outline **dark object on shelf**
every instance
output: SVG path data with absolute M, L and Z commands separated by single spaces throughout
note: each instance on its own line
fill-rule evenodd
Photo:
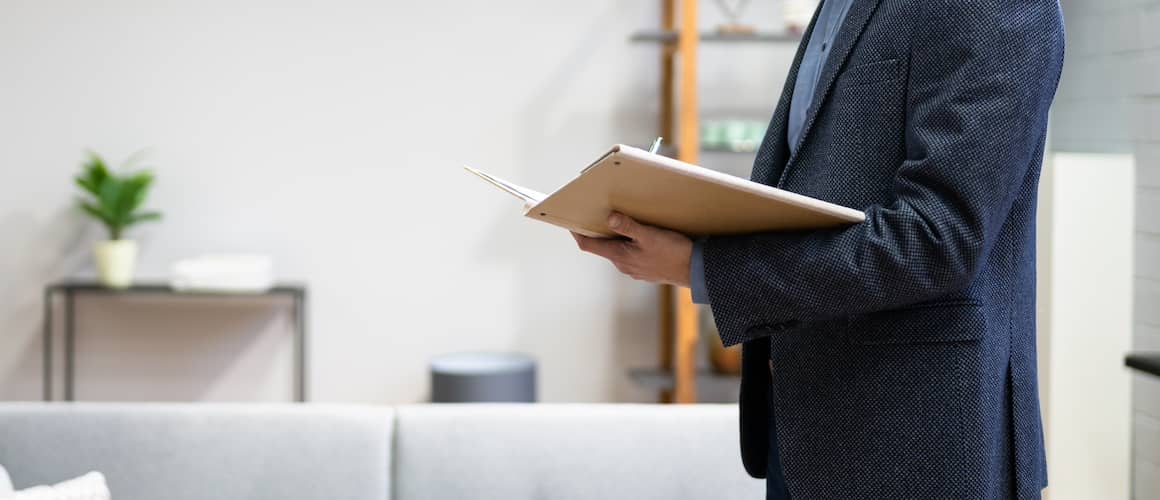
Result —
M 1125 365 L 1136 370 L 1155 376 L 1160 377 L 1160 352 L 1150 352 L 1148 353 L 1138 353 L 1130 354 L 1125 357 Z
M 219 298 L 242 297 L 264 297 L 287 295 L 292 298 L 295 335 L 294 350 L 295 370 L 294 393 L 296 402 L 305 402 L 307 393 L 306 388 L 307 368 L 306 287 L 302 285 L 282 284 L 260 293 L 208 293 L 175 291 L 168 284 L 156 283 L 137 283 L 123 289 L 112 289 L 94 281 L 65 281 L 48 285 L 45 289 L 44 301 L 43 358 L 44 378 L 43 395 L 45 401 L 53 401 L 52 339 L 53 299 L 57 293 L 64 293 L 64 321 L 65 325 L 64 340 L 64 401 L 73 401 L 75 397 L 75 340 L 76 334 L 74 306 L 76 296 L 80 294 L 105 295 L 164 295 L 176 297 L 210 297 Z
M 440 356 L 432 360 L 430 368 L 432 389 L 431 402 L 438 403 L 518 402 L 531 403 L 536 402 L 536 361 L 528 355 L 513 353 L 454 353 Z
M 796 44 L 801 41 L 801 34 L 786 32 L 765 32 L 741 33 L 711 31 L 700 33 L 700 41 L 708 43 L 722 42 L 775 43 L 789 43 Z M 678 36 L 675 31 L 652 30 L 636 32 L 631 37 L 632 42 L 648 42 L 673 44 L 677 42 Z

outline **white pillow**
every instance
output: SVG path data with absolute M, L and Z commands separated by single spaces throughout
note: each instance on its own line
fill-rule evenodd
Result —
M 6 471 L 2 465 L 0 465 L 0 497 L 2 497 L 13 493 L 13 486 L 10 480 L 10 478 Z
M 107 487 L 105 477 L 99 472 L 94 471 L 79 477 L 58 483 L 52 486 L 38 486 L 5 495 L 0 495 L 0 500 L 110 500 L 110 493 Z

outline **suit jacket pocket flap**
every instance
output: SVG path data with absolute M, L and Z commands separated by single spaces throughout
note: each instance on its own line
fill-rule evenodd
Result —
M 986 328 L 986 317 L 982 305 L 973 302 L 963 301 L 927 304 L 851 317 L 848 324 L 847 333 L 848 339 L 853 343 L 866 345 L 889 344 L 911 344 L 970 341 L 982 338 Z

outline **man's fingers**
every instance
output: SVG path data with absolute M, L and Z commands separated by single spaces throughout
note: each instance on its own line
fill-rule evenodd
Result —
M 638 280 L 642 279 L 629 251 L 632 243 L 627 240 L 594 238 L 572 233 L 580 249 L 584 251 L 604 258 L 610 261 L 619 272 Z
M 670 283 L 687 285 L 689 278 L 689 255 L 691 251 L 692 243 L 688 238 L 679 233 L 641 223 L 623 214 L 613 212 L 608 219 L 608 227 L 619 235 L 629 239 L 613 239 L 593 238 L 573 233 L 574 238 L 581 250 L 603 257 L 611 262 L 618 271 L 634 279 L 660 283 Z
M 623 256 L 625 242 L 617 240 L 594 238 L 573 234 L 576 240 L 580 249 L 587 252 L 615 261 Z
M 627 237 L 633 240 L 639 240 L 648 235 L 649 231 L 654 228 L 641 224 L 630 217 L 615 212 L 609 215 L 608 224 L 611 230 L 619 234 Z

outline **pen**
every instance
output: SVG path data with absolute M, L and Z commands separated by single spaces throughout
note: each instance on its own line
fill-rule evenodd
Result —
M 652 144 L 649 150 L 650 153 L 655 154 L 659 151 L 659 149 L 663 140 L 663 137 L 657 137 Z

